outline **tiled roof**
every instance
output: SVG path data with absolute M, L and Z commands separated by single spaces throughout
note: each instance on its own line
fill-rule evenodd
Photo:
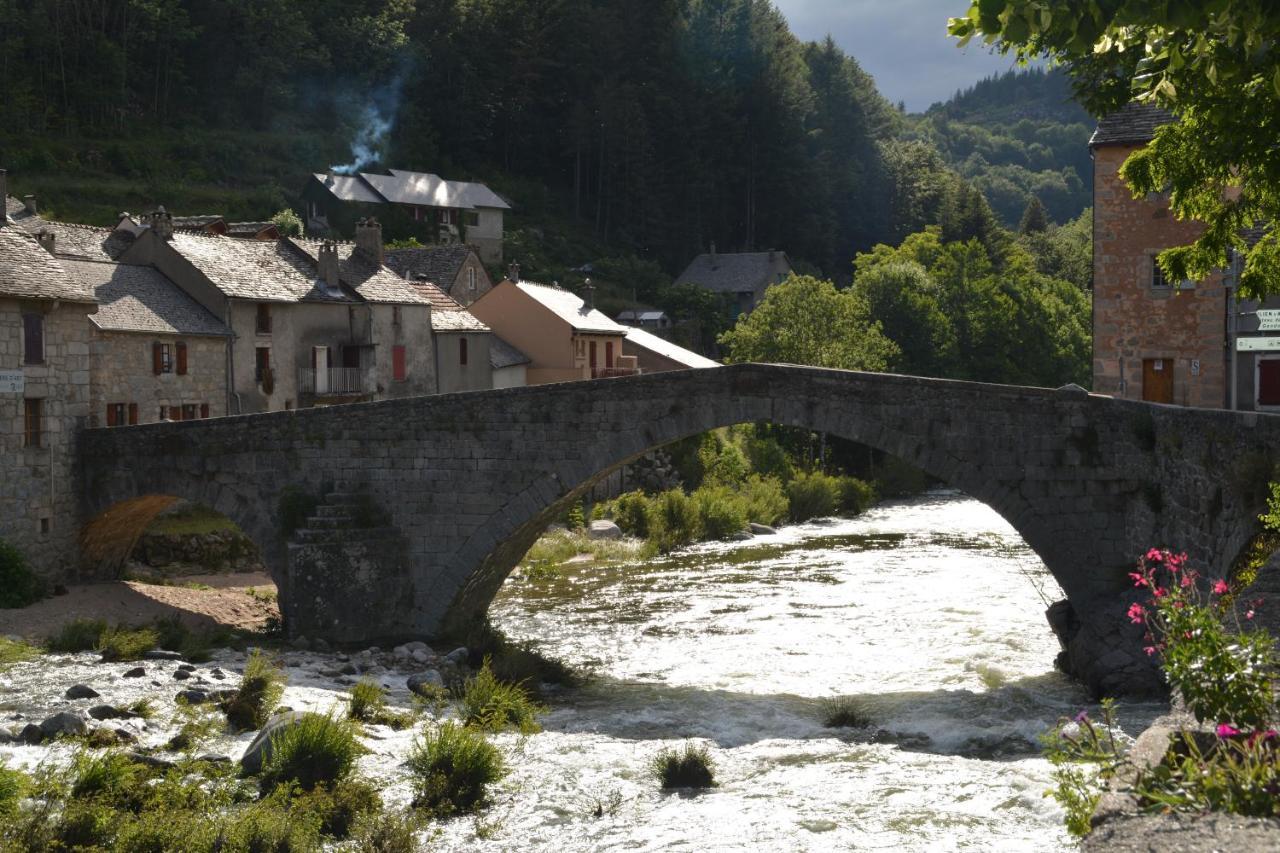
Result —
M 427 282 L 404 282 L 415 290 L 431 304 L 431 321 L 433 332 L 489 332 L 490 328 L 434 284 Z
M 196 215 L 194 216 L 173 216 L 171 221 L 174 228 L 178 228 L 195 230 L 199 230 L 223 220 L 222 215 Z
M 755 253 L 703 254 L 696 257 L 674 282 L 678 285 L 692 284 L 714 291 L 728 293 L 752 291 L 777 283 L 776 271 L 790 270 L 789 258 L 782 252 L 759 252 Z
M 384 266 L 380 266 L 357 251 L 353 243 L 342 243 L 338 245 L 339 261 L 339 272 L 342 282 L 356 291 L 364 300 L 374 303 L 397 304 L 430 304 L 430 300 L 411 285 Z M 321 241 L 298 238 L 285 238 L 278 242 L 291 244 L 311 262 L 314 276 L 318 260 Z
M 126 231 L 118 231 L 108 228 L 47 221 L 38 226 L 27 229 L 36 235 L 43 230 L 54 235 L 54 251 L 57 256 L 101 260 L 115 260 L 132 244 L 134 236 Z
M 99 304 L 97 313 L 90 315 L 90 320 L 101 329 L 109 331 L 206 336 L 228 336 L 232 332 L 211 313 L 192 299 L 175 284 L 154 268 L 103 261 L 63 259 L 61 263 L 72 281 L 96 294 Z
M 639 328 L 630 328 L 627 332 L 627 343 L 645 349 L 690 368 L 709 368 L 722 366 L 719 363 L 663 339 Z
M 242 237 L 253 237 L 264 231 L 277 228 L 274 222 L 268 221 L 263 222 L 235 222 L 227 223 L 227 232 L 229 236 Z
M 18 227 L 0 224 L 0 295 L 23 298 L 56 299 L 91 303 L 96 301 L 91 289 L 71 280 L 63 267 L 36 242 L 35 238 Z
M 473 250 L 464 243 L 437 247 L 388 250 L 386 254 L 386 265 L 403 277 L 412 280 L 420 276 L 443 288 L 447 288 L 453 284 L 466 260 Z
M 524 281 L 520 281 L 515 286 L 568 323 L 574 330 L 582 332 L 596 332 L 606 334 L 626 334 L 628 327 L 620 325 L 598 310 L 586 308 L 584 300 L 571 292 L 558 287 Z
M 1166 110 L 1157 106 L 1131 101 L 1119 110 L 1101 119 L 1090 141 L 1091 146 L 1115 144 L 1130 144 L 1150 142 L 1158 128 L 1175 120 L 1172 114 Z
M 314 260 L 301 249 L 286 240 L 270 241 L 250 241 L 218 236 L 207 236 L 175 231 L 168 244 L 195 267 L 227 297 L 267 302 L 287 302 L 308 301 L 349 303 L 354 301 L 348 294 L 331 292 L 318 280 Z
M 492 369 L 498 369 L 531 363 L 531 358 L 495 334 L 490 341 L 489 359 Z

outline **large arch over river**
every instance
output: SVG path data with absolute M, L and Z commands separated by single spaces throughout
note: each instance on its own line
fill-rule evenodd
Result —
M 1054 613 L 1054 628 L 1066 642 L 1068 666 L 1100 692 L 1117 693 L 1152 687 L 1155 672 L 1140 650 L 1140 632 L 1122 616 L 1132 594 L 1126 577 L 1135 557 L 1153 544 L 1183 550 L 1208 571 L 1222 573 L 1256 530 L 1268 476 L 1280 454 L 1280 417 L 1189 409 L 1113 400 L 1070 386 L 1059 391 L 779 365 L 749 365 L 136 427 L 89 430 L 79 440 L 87 563 L 102 566 L 115 559 L 106 543 L 127 541 L 136 520 L 153 515 L 147 495 L 173 495 L 203 503 L 233 519 L 258 543 L 281 588 L 281 607 L 290 633 L 354 643 L 461 631 L 481 620 L 501 583 L 542 529 L 597 479 L 656 447 L 719 426 L 764 421 L 830 433 L 891 453 L 993 507 L 1016 529 L 1056 577 L 1072 605 Z

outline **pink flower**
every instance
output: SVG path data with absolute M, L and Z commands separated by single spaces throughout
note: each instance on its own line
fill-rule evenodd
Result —
M 1236 736 L 1240 734 L 1239 730 L 1228 724 L 1224 723 L 1219 723 L 1216 729 L 1216 733 L 1219 738 L 1226 738 Z
M 1183 574 L 1179 585 L 1184 588 L 1190 587 L 1198 576 L 1195 572 L 1188 572 Z
M 1185 552 L 1177 555 L 1169 554 L 1166 555 L 1166 559 L 1169 566 L 1175 570 L 1186 562 L 1187 556 Z
M 1075 722 L 1079 723 L 1083 723 L 1088 721 L 1089 719 L 1087 711 L 1081 710 L 1074 718 Z
M 1248 745 L 1252 748 L 1259 740 L 1266 741 L 1278 736 L 1277 730 L 1269 729 L 1265 731 L 1258 730 L 1253 732 L 1248 739 Z
M 1156 586 L 1153 590 L 1153 594 L 1154 598 L 1158 599 L 1164 597 L 1168 595 L 1168 591 L 1164 588 Z
M 1149 656 L 1154 656 L 1157 650 L 1155 646 L 1144 646 L 1144 652 Z
M 1133 572 L 1128 574 L 1134 581 L 1134 587 L 1146 587 L 1149 583 L 1148 578 L 1143 573 Z
M 1155 548 L 1151 548 L 1146 554 L 1145 559 L 1152 561 L 1158 562 L 1163 559 L 1163 555 L 1161 551 Z
M 1255 611 L 1251 609 L 1245 612 L 1245 616 L 1246 620 L 1250 620 L 1254 619 Z
M 1133 624 L 1141 624 L 1145 621 L 1146 615 L 1146 611 L 1141 604 L 1135 603 L 1130 606 L 1127 614 Z
M 1212 587 L 1212 592 L 1217 595 L 1226 595 L 1229 591 L 1229 586 L 1224 580 L 1220 579 L 1215 581 Z

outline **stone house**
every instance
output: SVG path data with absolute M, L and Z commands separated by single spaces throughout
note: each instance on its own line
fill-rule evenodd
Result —
M 414 281 L 409 284 L 431 302 L 431 328 L 436 368 L 436 393 L 448 393 L 473 390 L 487 390 L 493 387 L 492 347 L 494 336 L 490 328 L 430 281 Z
M 512 274 L 470 306 L 470 311 L 505 341 L 527 355 L 526 378 L 529 385 L 637 374 L 636 358 L 623 352 L 628 329 L 594 308 L 591 303 L 562 288 L 519 280 L 519 270 L 513 266 Z
M 467 307 L 493 287 L 493 282 L 475 250 L 470 245 L 459 245 L 387 250 L 386 265 L 408 280 L 431 282 L 461 306 Z
M 783 281 L 792 274 L 793 269 L 785 252 L 778 251 L 720 254 L 713 243 L 709 252 L 696 256 L 675 281 L 675 285 L 693 285 L 724 295 L 729 304 L 731 316 L 735 318 L 740 315 L 750 313 L 763 299 L 767 288 Z
M 434 393 L 436 383 L 429 300 L 383 265 L 381 228 L 375 220 L 358 224 L 355 244 L 285 238 L 269 241 L 253 241 L 175 231 L 161 210 L 142 224 L 124 221 L 117 229 L 133 230 L 133 242 L 119 257 L 123 262 L 153 266 L 234 332 L 228 369 L 230 380 L 229 415 Z
M 490 365 L 492 369 L 492 385 L 494 389 L 517 387 L 522 387 L 528 384 L 528 366 L 531 360 L 528 356 L 495 334 L 490 343 Z
M 1159 127 L 1174 120 L 1168 112 L 1151 105 L 1132 103 L 1101 120 L 1090 142 L 1094 163 L 1093 390 L 1128 399 L 1210 408 L 1280 409 L 1280 339 L 1259 332 L 1258 309 L 1280 309 L 1280 302 L 1263 305 L 1236 300 L 1229 271 L 1217 271 L 1202 281 L 1173 282 L 1166 280 L 1155 259 L 1161 250 L 1193 241 L 1203 232 L 1201 223 L 1175 219 L 1164 194 L 1134 199 L 1118 172 L 1128 156 L 1151 141 Z
M 64 258 L 60 262 L 71 280 L 96 294 L 99 310 L 89 318 L 95 330 L 91 346 L 90 426 L 118 426 L 225 416 L 229 391 L 227 368 L 231 330 L 154 268 L 96 260 Z
M 356 220 L 375 215 L 386 222 L 390 233 L 419 237 L 429 244 L 468 244 L 476 247 L 483 263 L 501 263 L 503 254 L 503 218 L 510 205 L 482 183 L 445 180 L 434 174 L 392 169 L 387 175 L 364 173 L 344 175 L 331 172 L 313 174 L 300 193 L 305 212 L 304 219 L 309 233 L 334 234 L 348 232 Z
M 89 316 L 96 306 L 93 293 L 70 279 L 52 256 L 8 214 L 22 211 L 24 207 L 6 196 L 6 174 L 0 169 L 0 197 L 5 203 L 4 215 L 0 217 L 0 507 L 0 538 L 15 546 L 39 575 L 52 578 L 66 577 L 76 569 L 79 499 L 73 487 L 74 447 L 78 430 L 88 420 L 90 396 L 90 346 L 92 331 Z

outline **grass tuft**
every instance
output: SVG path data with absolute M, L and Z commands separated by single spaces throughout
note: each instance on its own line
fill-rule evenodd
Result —
M 264 790 L 270 791 L 286 783 L 295 783 L 304 790 L 311 791 L 321 784 L 332 785 L 347 778 L 354 767 L 356 759 L 365 751 L 358 741 L 359 726 L 355 722 L 332 715 L 312 714 L 304 714 L 296 723 L 285 728 L 272 738 L 270 756 L 263 769 L 261 783 Z
M 259 650 L 254 650 L 247 659 L 242 680 L 235 694 L 223 702 L 222 708 L 230 724 L 239 731 L 258 729 L 264 725 L 279 702 L 282 695 L 286 675 Z
M 149 628 L 130 629 L 121 625 L 103 632 L 94 650 L 100 652 L 104 661 L 134 661 L 142 659 L 146 652 L 156 649 L 159 644 L 159 634 L 155 629 Z
M 370 679 L 363 679 L 350 688 L 349 697 L 348 718 L 363 723 L 388 726 L 396 730 L 411 728 L 417 716 L 411 712 L 397 712 L 387 706 L 385 688 Z
M 686 743 L 682 749 L 664 748 L 652 759 L 651 766 L 652 771 L 659 781 L 663 789 L 686 788 L 709 788 L 717 785 L 714 776 L 714 764 L 706 747 Z
M 38 649 L 24 642 L 11 640 L 0 637 L 0 674 L 14 664 L 35 658 L 40 653 Z
M 108 625 L 104 620 L 79 618 L 63 624 L 56 634 L 49 637 L 46 642 L 47 651 L 68 653 L 94 650 L 98 645 L 101 638 L 108 630 Z
M 872 721 L 860 702 L 853 697 L 843 696 L 824 698 L 821 703 L 821 709 L 825 726 L 831 728 L 843 727 L 858 728 L 869 726 Z
M 491 667 L 490 659 L 486 656 L 479 671 L 464 682 L 459 699 L 460 709 L 465 725 L 488 731 L 501 731 L 511 727 L 527 734 L 540 730 L 537 719 L 544 709 L 536 703 L 521 685 L 503 682 L 497 678 Z
M 447 720 L 433 731 L 426 732 L 415 744 L 407 763 L 414 778 L 415 794 L 413 806 L 438 816 L 477 811 L 485 802 L 488 788 L 506 775 L 506 768 L 500 752 L 478 732 Z

